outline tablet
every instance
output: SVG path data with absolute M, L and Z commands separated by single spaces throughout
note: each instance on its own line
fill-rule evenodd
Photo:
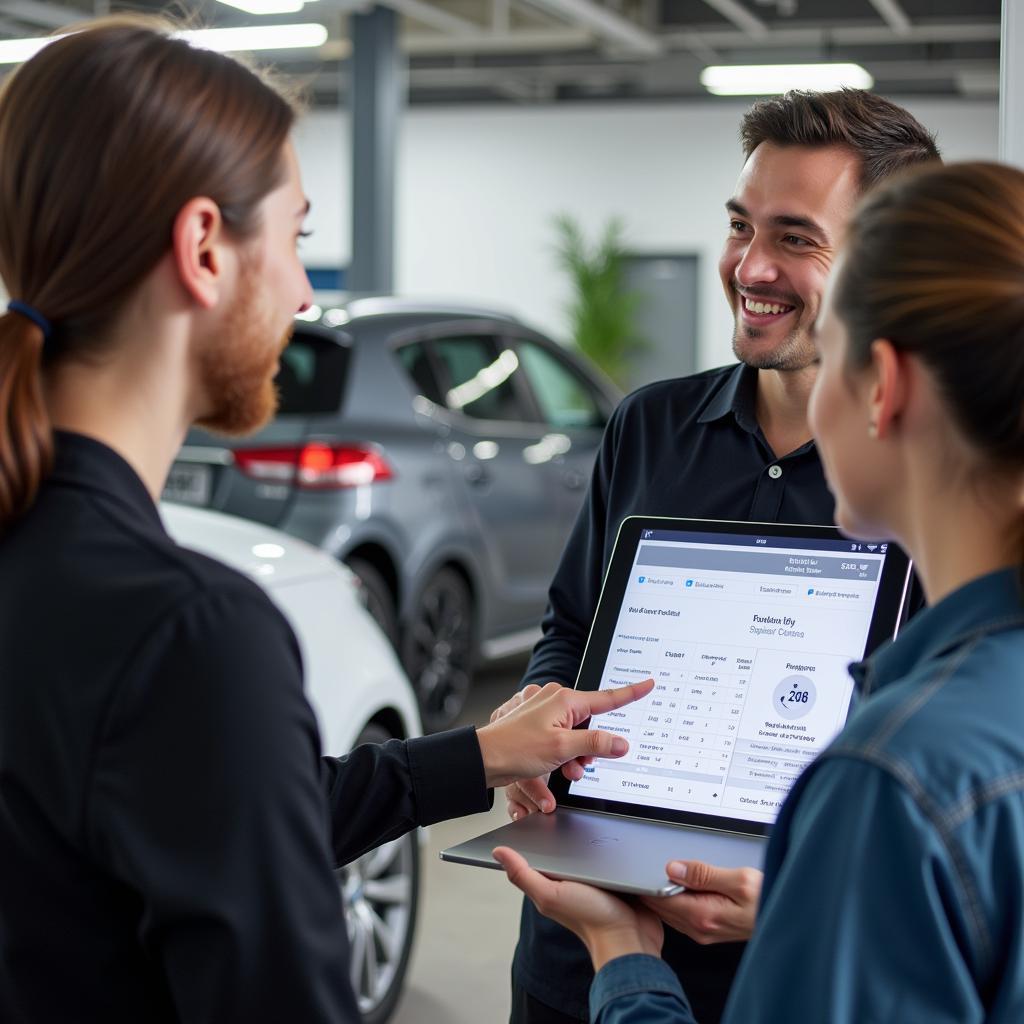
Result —
M 623 760 L 595 762 L 578 783 L 553 780 L 559 805 L 761 835 L 767 834 L 795 778 L 845 724 L 854 687 L 847 667 L 896 634 L 910 579 L 910 561 L 897 544 L 851 540 L 834 527 L 629 517 L 621 526 L 575 686 L 594 691 L 654 677 L 657 689 L 645 700 L 587 723 L 626 736 L 632 748 Z
M 897 633 L 912 571 L 907 557 L 894 543 L 851 540 L 834 527 L 640 517 L 629 517 L 621 525 L 577 678 L 577 689 L 599 691 L 654 677 L 656 689 L 638 702 L 581 724 L 621 734 L 631 745 L 625 758 L 596 760 L 572 784 L 556 771 L 550 783 L 558 805 L 551 815 L 533 814 L 442 852 L 444 860 L 496 868 L 492 848 L 502 844 L 520 851 L 532 866 L 552 877 L 584 881 L 622 892 L 665 896 L 679 890 L 664 876 L 667 859 L 697 859 L 723 867 L 761 867 L 767 835 L 797 775 L 830 743 L 846 721 L 854 690 L 848 667 Z

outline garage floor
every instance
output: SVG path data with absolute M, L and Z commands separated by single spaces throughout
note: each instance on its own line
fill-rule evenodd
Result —
M 518 934 L 520 896 L 499 872 L 440 862 L 438 851 L 507 821 L 504 798 L 498 792 L 492 812 L 431 826 L 428 844 L 423 847 L 423 881 L 417 937 L 405 993 L 391 1024 L 500 1024 L 508 1020 L 510 963 Z M 526 662 L 509 663 L 479 676 L 461 724 L 485 724 L 493 710 L 516 690 Z

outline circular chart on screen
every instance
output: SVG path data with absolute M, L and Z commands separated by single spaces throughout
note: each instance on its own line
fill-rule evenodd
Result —
M 782 680 L 775 688 L 773 696 L 773 704 L 776 711 L 785 717 L 791 719 L 799 719 L 808 714 L 814 706 L 817 694 L 815 685 L 811 679 L 802 675 L 791 675 Z

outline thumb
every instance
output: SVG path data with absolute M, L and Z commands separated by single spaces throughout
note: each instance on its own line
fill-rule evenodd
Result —
M 580 757 L 593 757 L 614 758 L 621 757 L 629 751 L 629 743 L 624 737 L 604 730 L 590 729 L 588 730 L 574 730 L 569 734 L 571 738 L 568 745 L 571 760 Z
M 678 884 L 683 884 L 688 890 L 701 891 L 726 892 L 728 888 L 728 871 L 700 861 L 670 861 L 667 866 L 667 873 L 670 879 Z

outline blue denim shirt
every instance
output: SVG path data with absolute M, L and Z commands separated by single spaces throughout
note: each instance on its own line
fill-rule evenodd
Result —
M 1024 1022 L 1024 606 L 1016 572 L 1009 569 L 974 580 L 915 618 L 898 639 L 852 670 L 863 698 L 842 733 L 800 778 L 783 807 L 769 845 L 759 919 L 729 999 L 725 1019 L 730 1024 L 946 1024 Z M 590 995 L 591 1019 L 602 1024 L 683 1024 L 695 1020 L 672 972 L 651 957 L 626 957 L 611 962 L 596 976 Z

